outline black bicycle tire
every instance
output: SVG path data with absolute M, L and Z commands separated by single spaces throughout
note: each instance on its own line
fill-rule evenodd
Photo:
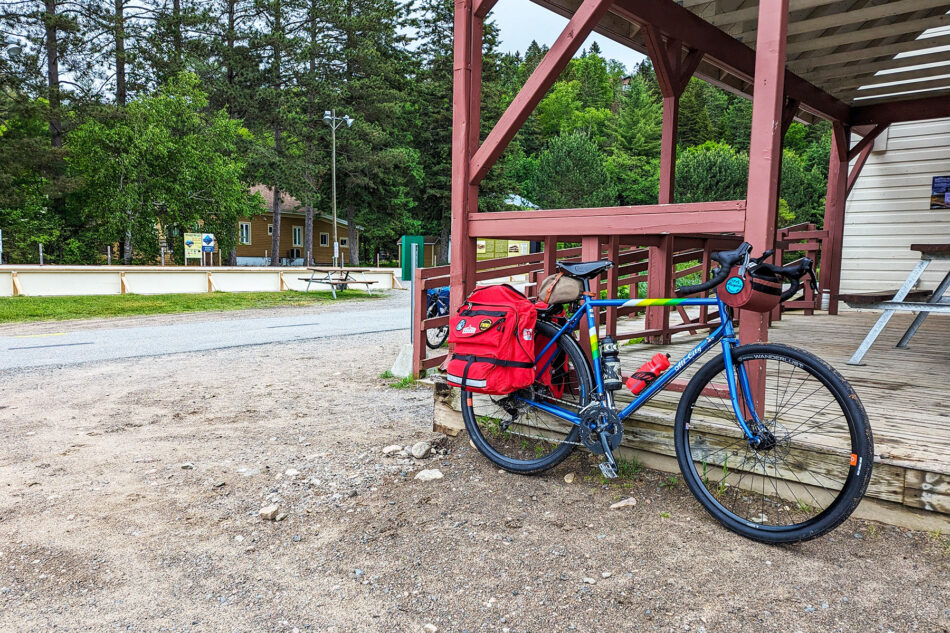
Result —
M 728 529 L 749 539 L 770 544 L 795 543 L 817 538 L 835 529 L 851 515 L 865 494 L 871 478 L 873 459 L 873 438 L 863 405 L 851 386 L 832 366 L 810 352 L 782 344 L 768 343 L 740 346 L 733 351 L 734 363 L 757 355 L 790 358 L 809 368 L 809 372 L 826 386 L 841 406 L 848 423 L 853 452 L 857 457 L 857 463 L 851 467 L 848 477 L 834 501 L 820 513 L 808 521 L 796 526 L 764 526 L 741 518 L 725 509 L 705 487 L 689 455 L 688 421 L 687 416 L 705 386 L 726 367 L 721 354 L 704 365 L 692 378 L 684 391 L 677 409 L 674 432 L 674 441 L 677 459 L 684 480 L 693 495 L 713 517 Z
M 555 467 L 566 459 L 577 447 L 580 436 L 579 427 L 575 425 L 565 438 L 566 442 L 550 454 L 538 460 L 513 460 L 496 451 L 483 436 L 475 418 L 469 399 L 472 394 L 463 389 L 461 393 L 461 408 L 466 429 L 476 449 L 498 467 L 510 472 L 521 474 L 537 474 Z M 576 341 L 570 336 L 565 334 L 558 338 L 557 344 L 568 356 L 578 375 L 579 381 L 586 389 L 586 398 L 582 396 L 582 404 L 589 402 L 593 391 L 593 381 L 590 368 L 586 357 Z M 556 325 L 543 321 L 538 321 L 535 333 L 553 340 L 559 330 Z
M 437 328 L 431 328 L 426 330 L 425 334 L 426 346 L 431 349 L 438 349 L 444 344 L 448 337 L 449 332 L 448 325 Z M 437 301 L 429 305 L 427 310 L 426 319 L 440 316 L 438 309 L 439 305 Z M 438 333 L 437 343 L 433 344 L 429 339 L 429 332 L 436 329 Z

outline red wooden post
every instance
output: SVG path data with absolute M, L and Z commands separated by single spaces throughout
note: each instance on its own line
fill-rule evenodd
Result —
M 619 261 L 620 239 L 618 235 L 613 235 L 608 238 L 607 245 L 607 258 L 614 263 L 614 267 L 607 272 L 608 277 L 607 284 L 607 294 L 608 298 L 616 298 L 619 288 Z M 614 307 L 609 307 L 606 311 L 606 333 L 616 337 L 617 331 L 618 308 Z
M 475 253 L 474 240 L 470 237 L 468 215 L 471 209 L 471 201 L 473 189 L 470 185 L 470 156 L 472 101 L 472 58 L 473 24 L 471 0 L 457 0 L 455 6 L 454 31 L 453 98 L 452 173 L 451 207 L 452 211 L 451 241 L 452 253 L 450 265 L 451 296 L 450 301 L 452 311 L 462 304 L 465 298 L 475 285 Z
M 583 237 L 581 245 L 581 257 L 582 261 L 595 261 L 600 259 L 601 254 L 600 241 L 600 237 Z M 588 330 L 586 318 L 581 320 L 582 325 L 581 330 L 581 344 L 586 353 L 590 356 L 590 338 L 598 335 L 599 313 L 595 317 L 595 330 L 593 333 Z M 599 296 L 599 290 L 600 276 L 590 279 L 590 289 L 595 298 Z
M 548 276 L 555 273 L 555 269 L 557 250 L 557 236 L 546 236 L 544 239 L 543 262 L 544 270 L 544 275 Z
M 824 218 L 824 229 L 828 231 L 828 239 L 823 243 L 820 276 L 820 289 L 830 291 L 829 314 L 834 315 L 838 313 L 838 294 L 840 286 L 841 258 L 844 224 L 844 217 L 848 180 L 848 155 L 850 140 L 850 128 L 836 121 L 833 125 L 833 132 Z
M 646 24 L 643 29 L 644 37 L 654 68 L 663 98 L 663 113 L 658 203 L 669 204 L 674 203 L 676 151 L 678 127 L 679 99 L 703 55 L 698 50 L 690 50 L 683 59 L 681 41 L 669 37 L 664 43 L 659 32 L 652 24 Z M 672 268 L 673 240 L 671 236 L 665 236 L 658 245 L 649 248 L 648 297 L 661 298 L 671 296 L 673 288 L 673 272 Z M 655 307 L 646 309 L 646 330 L 663 330 L 662 334 L 649 337 L 650 342 L 661 344 L 670 343 L 670 337 L 668 333 L 670 309 L 666 307 Z
M 752 245 L 756 254 L 772 247 L 774 242 L 782 147 L 781 123 L 783 118 L 786 38 L 788 22 L 789 0 L 761 0 L 759 4 L 751 138 L 750 143 L 750 159 L 744 239 Z M 740 339 L 745 343 L 768 341 L 768 314 L 742 312 L 740 324 Z
M 422 363 L 426 356 L 425 333 L 423 322 L 426 317 L 426 291 L 423 276 L 424 268 L 416 268 L 411 291 L 414 295 L 414 312 L 412 316 L 412 326 L 414 331 L 412 357 L 412 375 L 417 378 L 421 377 L 423 372 Z
M 759 4 L 751 136 L 750 141 L 750 158 L 744 240 L 751 243 L 756 254 L 771 248 L 775 238 L 782 151 L 782 124 L 785 104 L 784 89 L 789 0 L 761 0 Z M 743 343 L 764 342 L 768 340 L 769 313 L 741 311 L 739 326 L 739 337 Z M 758 411 L 763 411 L 766 391 L 765 363 L 760 361 L 747 364 L 752 399 Z

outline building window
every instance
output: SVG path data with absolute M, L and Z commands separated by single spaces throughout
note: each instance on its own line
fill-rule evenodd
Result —
M 268 236 L 272 236 L 273 234 L 273 224 L 268 224 L 267 227 L 267 232 Z
M 241 222 L 239 225 L 239 240 L 240 244 L 249 245 L 251 244 L 251 224 L 248 222 Z
M 340 244 L 341 248 L 345 248 L 348 247 L 348 238 L 344 237 L 339 239 Z
M 329 233 L 320 232 L 319 245 L 322 247 L 329 247 Z
M 294 226 L 292 230 L 293 232 L 293 246 L 298 247 L 303 246 L 303 227 L 298 226 Z

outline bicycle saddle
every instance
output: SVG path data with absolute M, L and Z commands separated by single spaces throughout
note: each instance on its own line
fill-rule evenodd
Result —
M 601 260 L 599 261 L 573 263 L 557 262 L 557 267 L 565 273 L 570 276 L 582 279 L 589 279 L 595 277 L 604 271 L 614 266 L 613 261 L 607 260 Z

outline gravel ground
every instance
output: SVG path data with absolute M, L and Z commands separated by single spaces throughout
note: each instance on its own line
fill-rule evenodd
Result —
M 406 335 L 401 332 L 0 373 L 0 576 L 0 631 L 252 631 L 419 632 L 687 631 L 700 632 L 950 631 L 950 548 L 945 537 L 852 520 L 824 539 L 786 548 L 759 545 L 727 532 L 705 514 L 683 485 L 650 470 L 604 488 L 591 460 L 578 454 L 547 475 L 528 478 L 500 472 L 471 448 L 466 437 L 444 438 L 431 432 L 431 392 L 424 388 L 396 389 L 378 375 L 389 367 Z M 423 441 L 433 442 L 435 453 L 421 459 L 383 453 Z M 414 479 L 422 469 L 438 469 L 445 477 L 428 482 Z M 610 503 L 633 496 L 637 505 L 610 511 Z M 276 505 L 274 521 L 260 517 L 260 509 Z

